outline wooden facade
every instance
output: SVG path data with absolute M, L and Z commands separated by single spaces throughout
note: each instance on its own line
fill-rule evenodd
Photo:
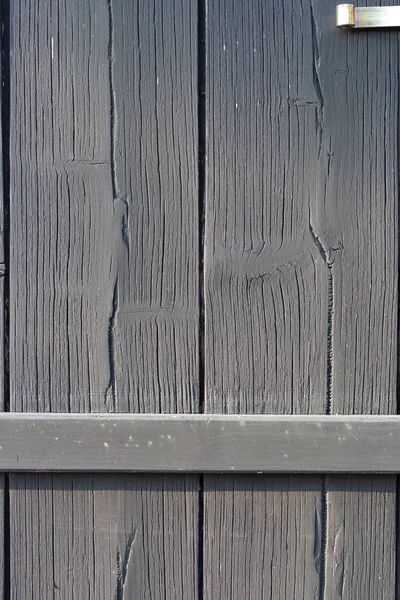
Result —
M 0 560 L 1 592 L 11 600 L 393 600 L 397 598 L 398 510 L 398 356 L 399 40 L 397 31 L 341 31 L 335 28 L 335 1 L 326 0 L 2 0 L 2 39 L 2 187 L 0 257 L 1 408 L 0 435 L 0 510 L 4 515 Z M 130 416 L 158 415 L 167 435 L 180 439 L 176 423 L 197 423 L 196 437 L 185 428 L 186 441 L 174 452 L 143 433 L 142 469 L 128 467 L 138 453 L 111 428 L 131 427 Z M 281 416 L 289 419 L 288 432 L 298 418 L 307 424 L 297 446 L 282 441 Z M 52 440 L 57 419 L 70 424 L 66 436 L 67 464 Z M 347 437 L 334 424 L 352 416 L 360 429 Z M 276 468 L 261 466 L 264 451 L 280 453 Z M 26 427 L 36 412 L 46 438 Z M 242 418 L 256 424 L 250 437 L 240 430 Z M 231 423 L 219 438 L 208 423 Z M 323 434 L 312 433 L 313 418 L 323 423 Z M 281 455 L 299 451 L 286 469 Z M 108 438 L 101 438 L 101 418 L 107 418 Z

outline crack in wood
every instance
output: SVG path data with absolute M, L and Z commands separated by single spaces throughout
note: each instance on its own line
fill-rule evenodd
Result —
M 108 50 L 109 72 L 109 83 L 110 105 L 110 156 L 111 178 L 113 199 L 114 201 L 118 198 L 116 182 L 115 161 L 115 100 L 114 77 L 113 71 L 114 57 L 114 28 L 113 13 L 112 0 L 108 0 L 109 26 L 109 43 Z
M 109 319 L 108 336 L 108 352 L 110 376 L 108 385 L 105 394 L 105 400 L 107 408 L 109 412 L 116 412 L 116 401 L 115 378 L 115 341 L 114 337 L 116 316 L 118 311 L 118 279 L 116 279 L 113 292 L 111 314 Z M 111 403 L 110 400 L 110 395 L 111 397 Z
M 135 531 L 129 535 L 126 545 L 124 556 L 122 557 L 120 548 L 117 548 L 117 588 L 114 596 L 115 600 L 124 600 L 124 590 L 132 548 L 135 541 L 136 535 L 136 531 Z

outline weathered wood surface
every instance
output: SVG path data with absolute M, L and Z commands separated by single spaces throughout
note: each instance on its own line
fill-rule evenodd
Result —
M 380 416 L 226 415 L 118 415 L 7 413 L 0 416 L 0 470 L 10 471 L 125 472 L 200 472 L 328 473 L 395 473 L 400 471 L 400 417 Z
M 80 598 L 132 599 L 137 598 L 176 598 L 190 600 L 196 597 L 194 591 L 197 585 L 197 517 L 192 505 L 197 503 L 198 489 L 197 477 L 143 475 L 139 477 L 82 474 L 78 475 L 29 475 L 10 476 L 16 514 L 11 521 L 11 533 L 18 569 L 12 568 L 11 585 L 11 599 L 31 598 L 73 600 Z
M 393 33 L 344 33 L 335 29 L 335 2 L 286 2 L 217 3 L 210 6 L 208 37 L 208 172 L 206 238 L 206 351 L 206 410 L 238 412 L 392 413 L 396 411 L 397 215 L 397 83 L 398 57 Z M 293 490 L 285 494 L 298 521 L 283 540 L 275 535 L 274 519 L 265 524 L 265 537 L 286 564 L 285 579 L 297 572 L 297 588 L 289 590 L 294 598 L 394 597 L 395 533 L 395 478 L 343 479 L 328 478 L 321 493 L 316 493 L 314 516 L 322 525 L 315 537 L 317 574 L 311 554 L 296 554 L 301 540 L 312 531 L 312 510 L 295 512 L 301 497 Z M 262 552 L 258 523 L 252 518 L 250 498 L 235 500 L 231 478 L 213 495 L 218 482 L 208 477 L 205 484 L 206 530 L 205 555 L 212 564 L 225 552 L 226 565 L 235 562 L 234 542 L 236 538 L 235 519 L 245 519 L 246 543 Z M 212 597 L 280 598 L 281 571 L 252 577 L 252 592 L 248 589 L 249 565 L 227 572 L 205 571 L 206 589 Z M 211 532 L 223 524 L 224 538 L 211 541 Z M 362 548 L 377 549 L 374 560 Z M 262 501 L 269 503 L 267 487 Z M 252 482 L 245 484 L 251 497 Z
M 311 583 L 313 576 L 312 556 L 318 561 L 318 548 L 320 524 L 316 516 L 319 512 L 321 480 L 315 477 L 281 476 L 232 476 L 206 477 L 205 507 L 206 529 L 204 560 L 204 598 L 238 598 L 242 599 L 287 598 L 319 598 L 314 592 L 316 585 Z
M 310 226 L 310 215 L 318 201 L 320 134 L 318 123 L 321 100 L 315 77 L 315 51 L 311 5 L 297 1 L 265 2 L 260 0 L 225 2 L 209 4 L 207 46 L 207 115 L 208 137 L 205 257 L 206 349 L 206 412 L 277 413 L 326 413 L 327 365 L 328 281 L 326 266 Z M 220 570 L 206 569 L 204 573 L 206 597 L 239 599 L 318 598 L 322 479 L 311 479 L 303 484 L 308 491 L 300 491 L 289 479 L 224 478 L 205 477 L 205 564 L 219 564 L 222 555 L 224 567 Z M 250 560 L 243 561 L 238 569 L 238 521 L 241 525 L 240 551 L 251 548 L 251 557 L 263 557 L 263 567 L 253 571 Z M 290 527 L 282 526 L 282 518 L 290 521 Z M 221 536 L 212 535 L 215 530 L 224 532 Z
M 330 1 L 314 5 L 316 64 L 316 77 L 323 105 L 319 114 L 321 135 L 319 206 L 311 217 L 330 275 L 332 303 L 330 310 L 331 331 L 330 360 L 332 373 L 329 392 L 331 413 L 396 414 L 397 393 L 398 229 L 398 115 L 399 95 L 397 75 L 399 69 L 398 36 L 395 32 L 369 31 L 347 33 L 333 28 L 335 1 Z M 324 598 L 343 600 L 358 598 L 395 598 L 396 482 L 395 477 L 347 478 L 329 477 L 326 483 L 327 528 Z
M 5 209 L 8 198 L 8 175 L 5 171 L 4 166 L 7 162 L 9 133 L 9 123 L 3 123 L 3 116 L 7 111 L 9 98 L 8 92 L 1 84 L 0 89 L 0 202 L 0 341 L 0 412 L 4 411 L 6 403 L 5 366 L 5 359 L 7 352 L 8 339 L 6 338 L 5 317 L 5 265 L 6 261 L 5 252 Z M 5 563 L 8 558 L 6 554 L 7 550 L 6 546 L 8 529 L 5 490 L 6 476 L 0 473 L 0 517 L 3 521 L 0 530 L 0 598 L 5 596 L 7 584 L 7 577 Z M 0 45 L 1 56 L 8 51 L 8 36 L 3 30 Z M 4 24 L 7 14 L 4 6 L 0 4 L 0 23 Z M 7 76 L 6 60 L 2 60 L 2 79 Z
M 101 0 L 90 3 L 18 0 L 11 5 L 10 401 L 12 411 L 95 412 L 196 412 L 201 408 L 198 339 L 198 254 L 197 3 L 181 0 L 147 3 Z M 396 413 L 398 179 L 398 57 L 396 32 L 339 32 L 334 27 L 335 1 L 208 2 L 207 39 L 207 188 L 205 234 L 205 410 L 210 413 Z M 279 598 L 351 600 L 395 597 L 395 477 L 366 477 L 206 476 L 204 483 L 204 548 L 199 544 L 197 477 L 126 476 L 107 481 L 102 476 L 17 476 L 10 479 L 11 598 L 117 598 L 198 598 L 201 579 L 205 598 L 254 599 Z M 197 570 L 198 552 L 204 559 L 202 578 Z
M 196 3 L 177 0 L 149 3 L 97 0 L 93 2 L 20 0 L 11 4 L 11 80 L 10 355 L 11 410 L 67 412 L 138 411 L 194 411 L 198 406 L 197 297 L 198 230 L 197 157 L 197 92 Z M 120 577 L 133 598 L 159 598 L 164 574 L 171 599 L 183 588 L 180 598 L 197 598 L 196 569 L 198 500 L 195 479 L 182 476 L 175 485 L 156 477 L 146 479 L 146 492 L 141 492 L 142 478 L 128 477 L 125 486 L 136 490 L 133 495 L 109 491 L 105 500 L 101 493 L 101 480 L 91 479 L 93 492 L 76 492 L 73 478 L 11 478 L 11 598 L 89 598 L 121 598 Z M 143 532 L 134 539 L 136 563 L 121 575 L 116 564 L 137 527 Z M 62 572 L 53 580 L 53 553 Z M 65 573 L 67 556 L 74 556 L 71 572 Z M 21 548 L 29 548 L 29 560 L 21 560 Z M 65 518 L 62 536 L 57 530 Z M 112 528 L 121 537 L 118 546 Z

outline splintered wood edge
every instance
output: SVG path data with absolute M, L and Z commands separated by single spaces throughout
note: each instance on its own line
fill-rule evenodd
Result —
M 322 416 L 264 415 L 161 415 L 26 413 L 2 413 L 0 417 L 0 471 L 99 472 L 198 472 L 210 473 L 227 472 L 252 473 L 400 473 L 400 416 Z

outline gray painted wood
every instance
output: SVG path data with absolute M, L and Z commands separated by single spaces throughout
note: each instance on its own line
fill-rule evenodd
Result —
M 396 488 L 394 477 L 375 475 L 371 477 L 364 476 L 328 477 L 327 486 L 327 529 L 325 598 L 348 599 L 357 597 L 374 598 L 396 598 L 395 572 L 396 566 L 396 524 L 395 520 Z
M 58 471 L 215 472 L 237 471 L 241 472 L 312 473 L 340 472 L 345 473 L 392 473 L 400 471 L 400 417 L 344 416 L 192 415 L 79 415 L 8 413 L 0 416 L 0 470 L 13 471 Z
M 0 116 L 0 341 L 0 411 L 4 411 L 5 405 L 5 350 L 8 343 L 5 334 L 5 329 L 4 325 L 5 317 L 5 297 L 4 292 L 5 284 L 5 247 L 4 240 L 5 212 L 4 208 L 5 204 L 5 191 L 3 167 L 3 126 L 2 119 Z M 0 475 L 0 513 L 3 524 L 0 530 L 0 597 L 4 597 L 5 591 L 5 539 L 6 541 L 5 533 L 7 526 L 4 499 L 5 501 L 5 478 L 3 474 Z M 0 115 L 3 115 L 3 102 L 5 102 L 3 88 L 3 84 L 0 87 Z M 2 32 L 0 49 L 2 53 L 6 51 L 3 45 L 5 38 L 4 32 Z M 4 8 L 0 6 L 0 16 L 1 22 L 5 21 Z M 4 71 L 1 77 L 5 77 Z
M 135 477 L 85 474 L 73 475 L 11 475 L 15 514 L 11 522 L 13 546 L 19 561 L 12 561 L 11 576 L 11 599 L 34 598 L 72 600 L 79 598 L 104 598 L 117 600 L 127 598 L 176 598 L 192 600 L 197 580 L 197 515 L 191 510 L 198 497 L 198 477 L 148 476 Z
M 198 405 L 197 330 L 198 195 L 196 186 L 197 110 L 196 2 L 171 1 L 147 3 L 99 0 L 93 2 L 21 0 L 11 3 L 11 117 L 10 334 L 11 410 L 56 412 L 195 411 Z M 72 544 L 78 528 L 81 560 L 67 577 L 74 578 L 73 594 L 67 584 L 53 596 L 110 599 L 110 588 L 118 599 L 124 594 L 118 587 L 117 553 L 125 553 L 126 541 L 117 547 L 114 533 L 104 554 L 105 531 L 93 538 L 93 521 L 108 530 L 113 527 L 128 539 L 135 527 L 144 527 L 136 542 L 137 562 L 126 574 L 126 586 L 132 596 L 145 599 L 159 597 L 159 584 L 152 575 L 173 572 L 174 584 L 168 592 L 172 598 L 185 581 L 183 598 L 196 598 L 197 525 L 189 531 L 199 507 L 193 479 L 182 477 L 179 485 L 161 487 L 158 478 L 146 479 L 147 492 L 136 491 L 133 499 L 144 507 L 142 512 L 132 504 L 132 496 L 109 492 L 109 499 L 92 508 L 90 492 L 86 500 L 74 490 L 74 479 L 53 478 L 41 489 L 39 480 L 13 477 L 10 491 L 11 513 L 12 598 L 46 597 L 52 585 L 52 555 L 61 556 Z M 55 533 L 65 505 L 71 507 L 63 535 Z M 169 554 L 159 546 L 160 526 L 172 544 Z M 29 546 L 30 560 L 21 562 L 17 548 Z M 125 485 L 140 488 L 141 479 L 128 477 Z M 32 540 L 29 533 L 40 512 L 36 533 Z M 93 478 L 93 495 L 102 482 Z M 33 591 L 24 592 L 30 578 Z M 30 494 L 22 492 L 27 485 L 32 487 Z M 63 495 L 56 489 L 63 484 Z
M 108 390 L 107 402 L 120 411 L 149 412 L 199 412 L 198 331 L 199 327 L 198 288 L 199 243 L 198 232 L 197 18 L 197 0 L 171 0 L 149 3 L 113 0 L 114 38 L 113 84 L 115 109 L 114 142 L 112 152 L 115 169 L 113 179 L 115 207 L 120 207 L 119 246 L 115 262 L 114 310 L 110 317 L 110 339 L 114 353 L 114 361 L 110 375 L 115 378 Z
M 325 413 L 327 380 L 327 330 L 329 297 L 326 266 L 310 229 L 310 214 L 318 198 L 318 166 L 320 131 L 317 125 L 321 101 L 315 78 L 315 53 L 310 3 L 287 0 L 277 2 L 247 1 L 209 3 L 207 50 L 207 117 L 208 135 L 205 255 L 206 349 L 206 411 L 235 413 Z M 239 568 L 205 571 L 206 597 L 239 599 L 316 598 L 319 592 L 318 556 L 321 549 L 318 523 L 320 519 L 322 479 L 314 479 L 312 491 L 304 493 L 292 487 L 286 478 L 275 480 L 273 495 L 267 478 L 256 495 L 252 490 L 258 479 L 216 481 L 208 476 L 205 481 L 205 562 L 218 564 L 218 557 L 224 553 L 224 565 L 237 565 L 235 540 L 237 518 L 243 522 L 244 543 L 263 559 L 256 573 L 247 561 Z M 293 525 L 282 533 L 282 511 L 270 509 L 281 504 Z M 270 517 L 260 521 L 254 518 L 256 510 Z M 237 486 L 248 491 L 239 495 L 234 492 Z M 215 536 L 214 532 L 224 530 L 224 536 Z
M 310 584 L 311 564 L 307 564 L 309 560 L 319 562 L 320 519 L 320 478 L 292 476 L 268 476 L 260 475 L 255 477 L 226 475 L 218 477 L 207 477 L 206 508 L 207 538 L 209 542 L 206 547 L 204 567 L 205 583 L 205 598 L 244 598 L 249 599 L 274 598 L 318 598 L 312 591 L 315 587 Z M 305 529 L 305 524 L 310 524 L 309 528 Z M 210 543 L 213 535 L 214 544 Z
M 206 410 L 210 412 L 382 413 L 395 411 L 397 268 L 397 63 L 396 34 L 383 32 L 351 38 L 334 28 L 334 2 L 228 2 L 208 3 L 208 174 L 206 234 Z M 15 411 L 198 411 L 197 297 L 196 84 L 196 6 L 176 0 L 150 4 L 97 0 L 93 3 L 19 0 L 11 5 L 13 24 L 11 235 L 11 408 Z M 394 598 L 395 478 L 328 478 L 321 502 L 322 478 L 222 476 L 205 478 L 205 596 L 212 598 Z M 11 488 L 11 553 L 26 559 L 12 562 L 12 597 L 70 597 L 106 598 L 127 595 L 149 598 L 160 596 L 162 576 L 173 596 L 196 597 L 197 478 L 129 477 L 105 494 L 102 477 L 13 476 Z M 127 567 L 132 542 L 138 557 L 133 569 Z M 61 566 L 76 557 L 71 573 Z
M 323 103 L 320 115 L 321 144 L 319 194 L 320 201 L 311 218 L 329 273 L 332 295 L 330 360 L 332 372 L 329 394 L 331 413 L 380 414 L 396 413 L 398 277 L 398 107 L 399 101 L 398 78 L 399 63 L 397 34 L 386 32 L 363 32 L 359 37 L 333 28 L 335 2 L 330 1 L 314 5 L 315 45 L 317 50 L 316 77 Z M 331 478 L 327 479 L 327 521 L 325 598 L 345 600 L 356 598 L 395 598 L 396 478 Z

